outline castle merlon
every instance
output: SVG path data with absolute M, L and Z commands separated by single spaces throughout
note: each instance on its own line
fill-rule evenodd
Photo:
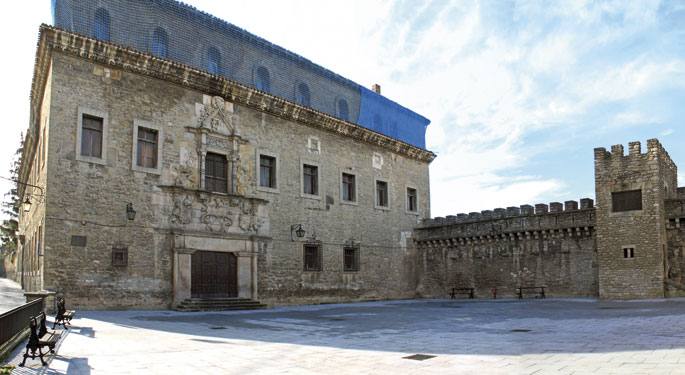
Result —
M 421 224 L 421 227 L 429 227 L 489 221 L 510 218 L 534 216 L 541 215 L 566 213 L 590 210 L 594 210 L 594 200 L 589 198 L 581 198 L 580 202 L 572 200 L 565 201 L 563 204 L 559 202 L 552 202 L 548 204 L 539 203 L 534 205 L 526 204 L 517 207 L 513 206 L 505 208 L 496 208 L 493 210 L 484 210 L 480 212 L 461 213 L 444 217 L 439 217 L 424 219 Z

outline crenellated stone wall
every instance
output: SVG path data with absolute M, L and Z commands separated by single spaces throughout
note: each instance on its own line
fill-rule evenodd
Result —
M 595 210 L 592 199 L 585 198 L 579 201 L 553 202 L 549 204 L 524 205 L 425 220 L 415 231 L 415 239 L 419 253 L 423 256 L 419 292 L 424 297 L 444 297 L 452 287 L 474 287 L 478 297 L 491 297 L 491 290 L 497 287 L 498 295 L 512 296 L 518 286 L 546 286 L 549 296 L 596 296 L 597 285 L 594 232 Z

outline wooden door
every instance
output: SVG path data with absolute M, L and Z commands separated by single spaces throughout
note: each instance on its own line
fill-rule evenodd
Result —
M 191 258 L 191 297 L 198 298 L 237 297 L 237 257 L 232 253 L 204 251 L 196 251 Z

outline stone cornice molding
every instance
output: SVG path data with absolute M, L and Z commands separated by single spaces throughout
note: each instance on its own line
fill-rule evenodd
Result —
M 25 144 L 25 155 L 34 155 L 37 136 L 37 121 L 53 51 L 82 58 L 92 62 L 133 73 L 156 78 L 210 95 L 220 96 L 232 102 L 281 118 L 352 138 L 422 162 L 430 163 L 436 156 L 433 152 L 419 148 L 352 123 L 341 120 L 316 110 L 308 108 L 216 75 L 211 74 L 174 61 L 166 60 L 119 45 L 98 40 L 43 24 L 41 25 L 31 93 L 31 121 Z M 22 163 L 20 176 L 23 180 L 27 177 L 29 168 Z

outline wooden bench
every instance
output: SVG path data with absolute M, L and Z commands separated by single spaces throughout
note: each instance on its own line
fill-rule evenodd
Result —
M 524 290 L 525 291 L 533 291 L 537 294 L 534 298 L 542 298 L 542 299 L 546 298 L 545 293 L 545 286 L 535 286 L 531 287 L 518 287 L 517 290 L 518 297 L 519 299 L 523 299 Z
M 450 297 L 451 299 L 455 299 L 457 294 L 468 294 L 469 298 L 470 299 L 474 299 L 474 288 L 452 288 L 450 293 Z
M 46 326 L 46 317 L 44 312 L 42 312 L 37 316 L 31 318 L 29 323 L 30 335 L 26 347 L 26 351 L 23 356 L 23 360 L 19 366 L 23 367 L 28 357 L 32 359 L 39 357 L 43 366 L 47 365 L 43 358 L 47 353 L 43 353 L 42 348 L 47 347 L 52 354 L 56 351 L 54 349 L 61 335 L 61 331 L 57 331 L 49 332 Z
M 57 303 L 57 310 L 53 326 L 54 330 L 57 325 L 62 325 L 67 330 L 71 324 L 70 323 L 75 313 L 75 310 L 66 310 L 64 298 L 58 297 L 56 301 Z

